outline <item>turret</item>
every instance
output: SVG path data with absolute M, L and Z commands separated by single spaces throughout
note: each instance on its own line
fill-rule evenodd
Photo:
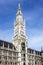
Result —
M 16 14 L 16 21 L 21 22 L 23 22 L 23 15 L 21 10 L 20 3 L 18 5 L 18 10 Z

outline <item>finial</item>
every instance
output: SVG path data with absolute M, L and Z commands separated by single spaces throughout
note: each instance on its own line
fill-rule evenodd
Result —
M 17 15 L 22 15 L 20 4 L 19 2 L 18 6 L 18 10 L 16 15 L 19 16 Z
M 20 9 L 20 2 L 18 5 L 18 9 Z

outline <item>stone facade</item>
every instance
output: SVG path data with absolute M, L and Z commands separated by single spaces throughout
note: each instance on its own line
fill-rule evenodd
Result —
M 38 51 L 31 49 L 27 47 L 28 43 L 26 34 L 25 25 L 25 20 L 23 19 L 23 15 L 20 7 L 20 3 L 18 6 L 18 10 L 16 14 L 16 19 L 14 25 L 14 30 L 13 43 L 5 42 L 7 41 L 0 40 L 0 65 L 43 65 L 43 51 Z
M 43 65 L 43 54 L 42 56 L 43 52 L 34 50 L 29 48 L 27 50 L 27 54 L 25 52 L 18 52 L 13 44 L 5 41 L 0 40 L 0 65 L 39 65 Z M 27 55 L 27 57 L 25 56 Z M 25 59 L 27 58 L 27 60 Z M 21 59 L 21 60 L 20 61 L 20 59 Z M 27 64 L 26 63 L 27 61 Z

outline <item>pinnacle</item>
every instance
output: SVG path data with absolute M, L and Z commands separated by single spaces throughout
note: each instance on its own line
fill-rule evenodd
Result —
M 20 6 L 20 2 L 18 5 L 18 9 L 20 10 L 21 9 Z
M 19 2 L 18 6 L 18 10 L 16 15 L 19 16 L 17 15 L 22 15 L 20 4 Z

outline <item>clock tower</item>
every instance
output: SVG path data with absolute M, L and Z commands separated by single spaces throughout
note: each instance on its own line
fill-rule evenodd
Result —
M 27 39 L 26 34 L 25 30 L 26 32 L 25 27 L 25 19 L 24 21 L 23 16 L 20 6 L 20 4 L 18 4 L 18 10 L 16 14 L 16 19 L 14 23 L 14 31 L 13 44 L 16 48 L 16 50 L 20 53 L 18 54 L 19 58 L 18 61 L 21 63 L 18 65 L 27 65 Z M 23 62 L 22 59 L 22 55 L 23 57 Z

